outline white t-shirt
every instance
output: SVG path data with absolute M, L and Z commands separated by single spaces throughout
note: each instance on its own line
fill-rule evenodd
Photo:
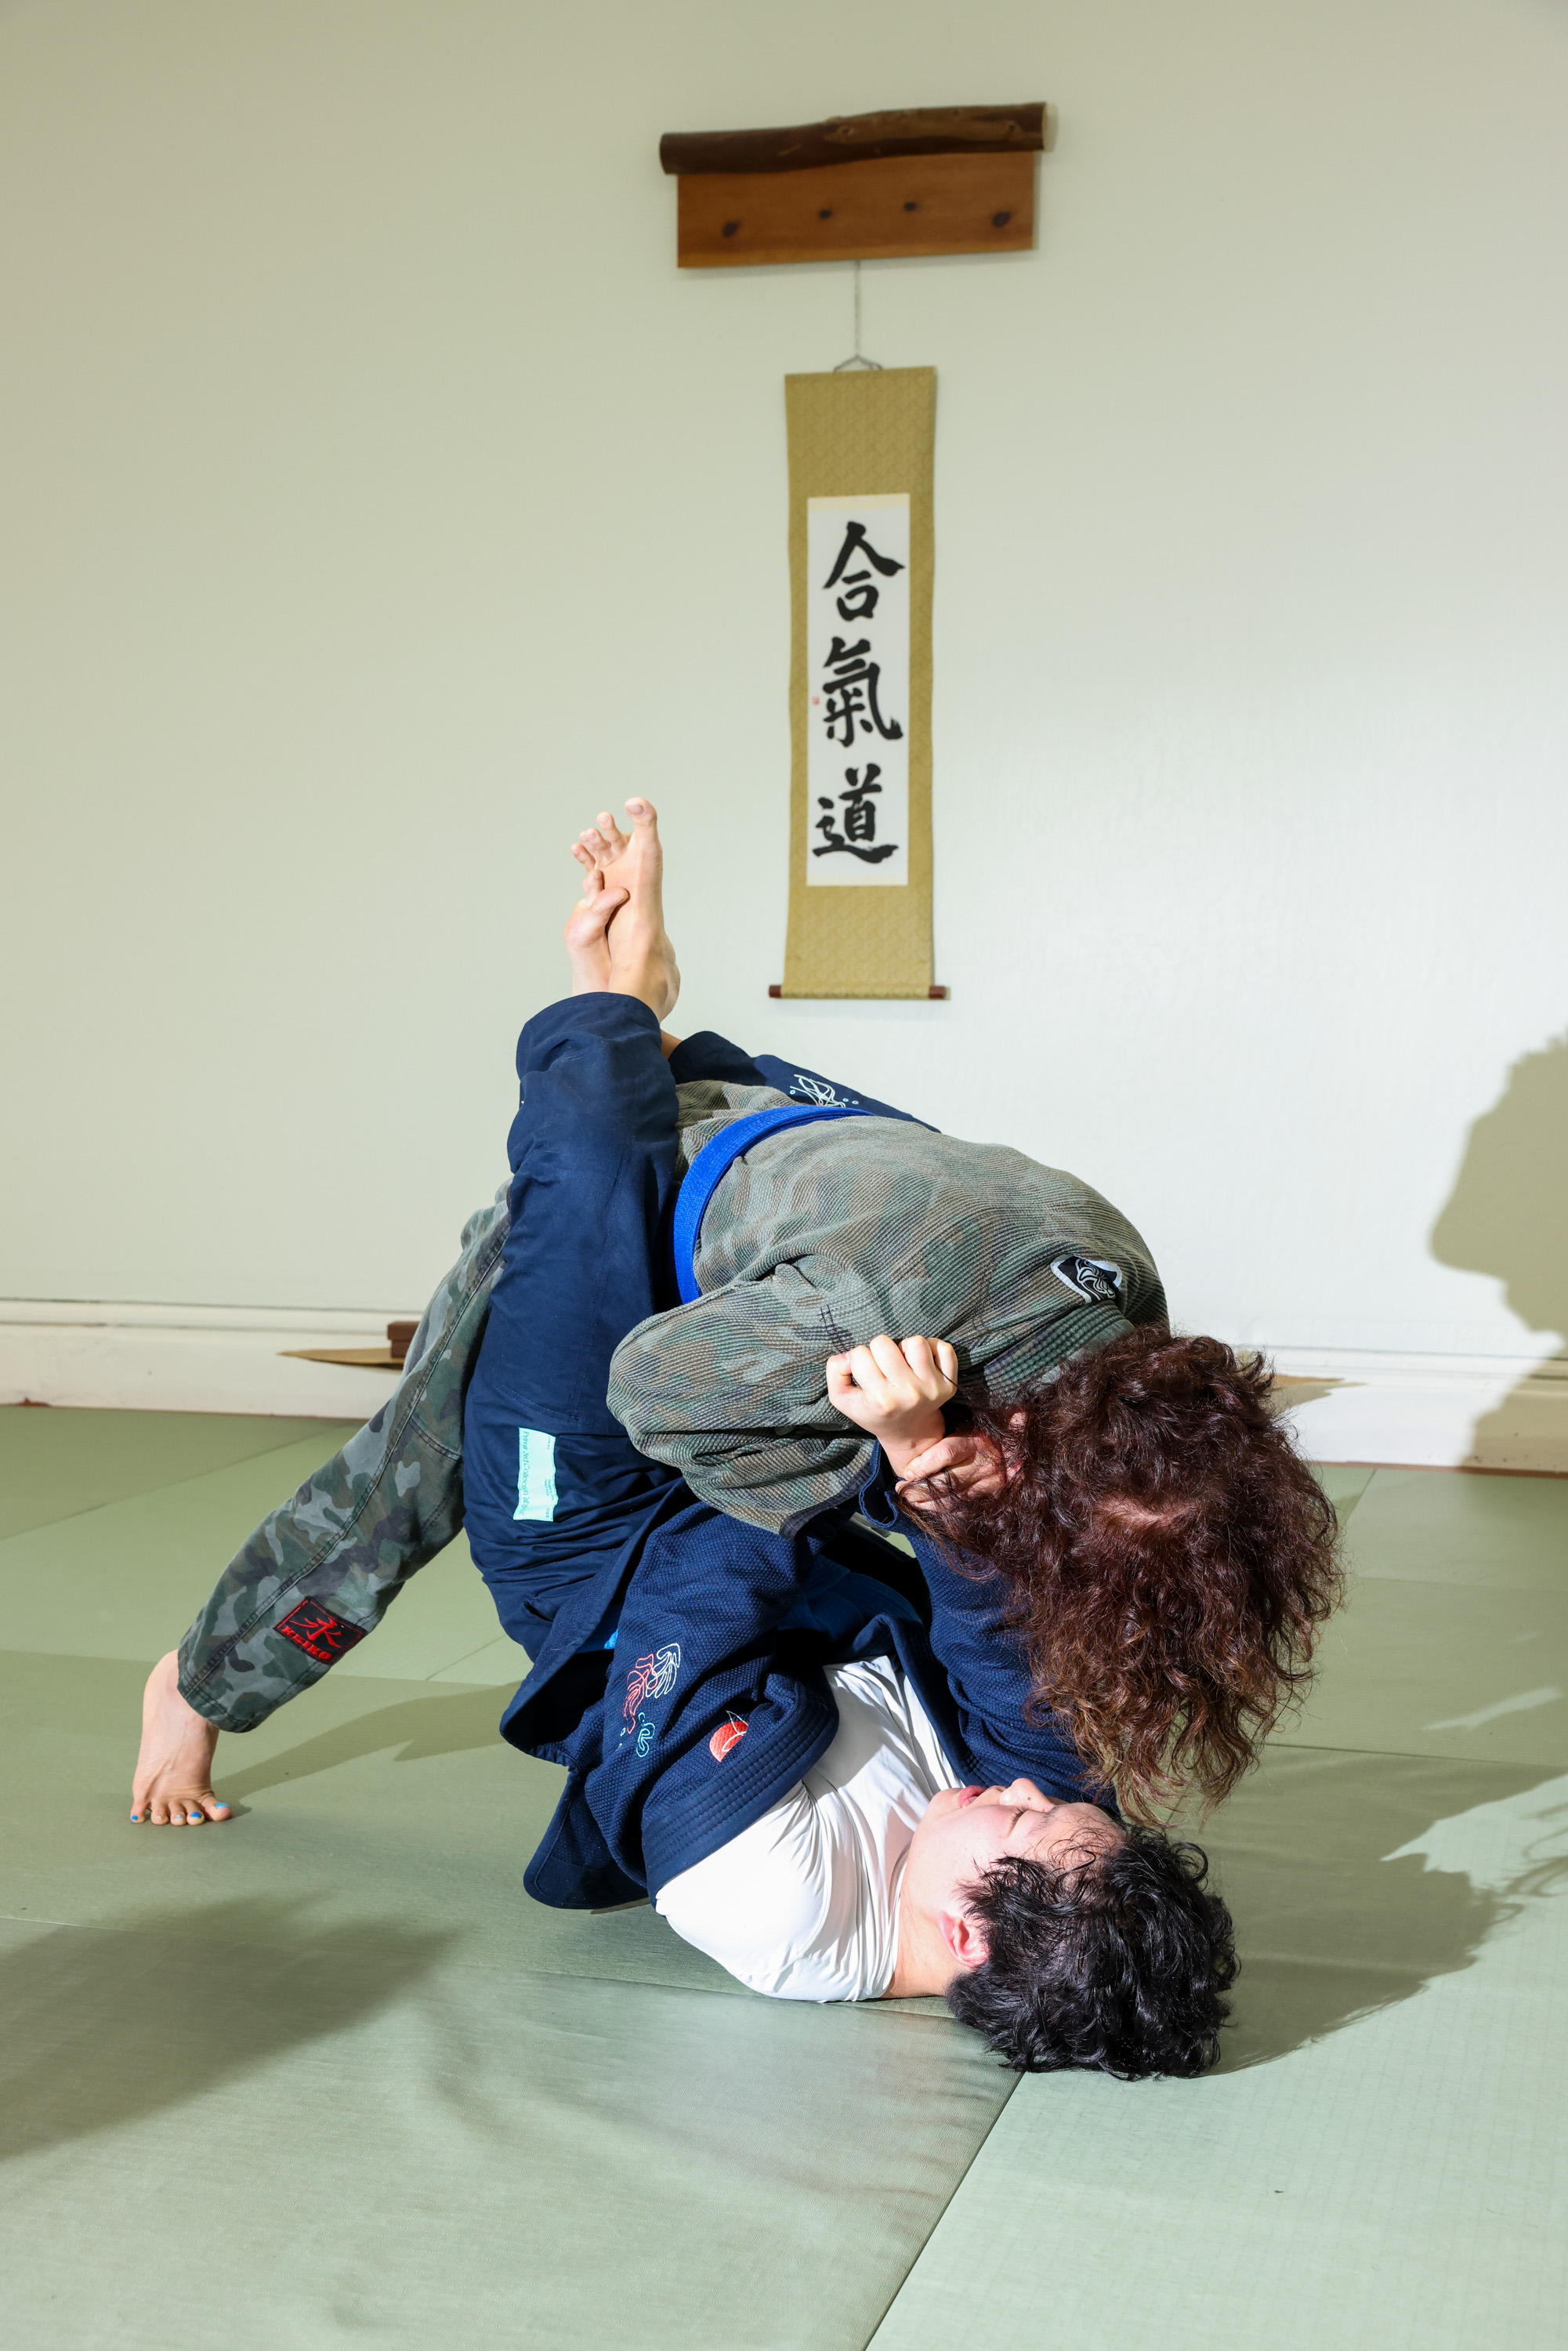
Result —
M 827 1669 L 839 1716 L 839 1731 L 814 1767 L 757 1822 L 706 1859 L 665 1883 L 654 1905 L 677 1933 L 752 1989 L 774 1997 L 821 2001 L 880 1998 L 893 1979 L 897 1955 L 898 1893 L 913 1834 L 937 1789 L 962 1786 L 915 1695 L 894 1659 L 877 1659 Z

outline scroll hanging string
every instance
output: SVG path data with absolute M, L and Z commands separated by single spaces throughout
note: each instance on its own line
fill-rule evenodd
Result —
M 861 350 L 862 329 L 862 309 L 861 261 L 857 258 L 853 263 L 853 297 L 854 346 L 851 356 L 837 364 L 831 371 L 836 373 L 858 368 L 882 372 L 883 364 L 865 356 Z

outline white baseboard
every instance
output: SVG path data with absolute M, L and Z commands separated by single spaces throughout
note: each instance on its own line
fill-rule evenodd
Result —
M 0 1301 L 0 1404 L 35 1403 L 58 1405 L 364 1420 L 391 1395 L 398 1374 L 391 1370 L 301 1362 L 283 1350 L 384 1344 L 390 1313 Z
M 1288 1410 L 1288 1417 L 1309 1459 L 1568 1473 L 1568 1360 L 1456 1356 L 1356 1351 L 1261 1349 L 1283 1379 L 1336 1384 Z
M 387 1399 L 396 1381 L 392 1371 L 304 1363 L 283 1349 L 368 1346 L 382 1342 L 392 1312 L 320 1311 L 0 1301 L 0 1403 L 363 1419 Z M 1309 1458 L 1568 1473 L 1568 1360 L 1264 1348 L 1282 1378 L 1312 1384 L 1287 1415 Z

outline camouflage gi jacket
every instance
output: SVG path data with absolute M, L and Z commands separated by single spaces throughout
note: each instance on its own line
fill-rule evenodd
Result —
M 1037 1383 L 1069 1357 L 1166 1311 L 1157 1270 L 1134 1228 L 1087 1186 L 1004 1148 L 967 1144 L 908 1123 L 867 1116 L 769 1136 L 725 1175 L 705 1216 L 695 1261 L 704 1297 L 637 1326 L 615 1355 L 609 1402 L 644 1452 L 679 1467 L 699 1498 L 750 1523 L 786 1532 L 859 1490 L 875 1447 L 827 1404 L 823 1369 L 827 1354 L 886 1332 L 949 1337 L 968 1381 L 1005 1396 Z M 321 1675 L 379 1622 L 403 1584 L 463 1527 L 463 1404 L 508 1229 L 507 1186 L 464 1228 L 460 1257 L 432 1299 L 389 1404 L 247 1539 L 180 1646 L 180 1687 L 189 1704 L 221 1729 L 248 1730 Z M 780 1092 L 708 1080 L 679 1088 L 684 1165 L 729 1120 L 789 1100 Z
M 875 1448 L 828 1403 L 824 1370 L 827 1356 L 884 1333 L 946 1338 L 956 1346 L 964 1390 L 1005 1398 L 1038 1385 L 1064 1363 L 1135 1324 L 1166 1319 L 1166 1296 L 1147 1246 L 1127 1220 L 1085 1183 L 1005 1147 L 981 1145 L 890 1118 L 859 1117 L 779 1132 L 753 1144 L 722 1178 L 703 1217 L 693 1264 L 703 1295 L 634 1328 L 613 1356 L 608 1403 L 642 1451 L 678 1468 L 701 1499 L 751 1524 L 788 1534 L 860 1489 Z M 781 1093 L 708 1081 L 681 1087 L 685 1165 L 731 1118 L 787 1101 Z

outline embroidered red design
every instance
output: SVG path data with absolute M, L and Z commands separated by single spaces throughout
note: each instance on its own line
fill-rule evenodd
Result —
M 628 1723 L 634 1722 L 644 1701 L 667 1696 L 674 1686 L 682 1660 L 679 1644 L 670 1643 L 637 1659 L 627 1678 L 627 1693 L 623 1707 L 623 1714 Z
M 713 1732 L 708 1742 L 710 1750 L 716 1761 L 722 1761 L 733 1749 L 746 1735 L 748 1726 L 745 1720 L 731 1717 Z
M 301 1602 L 276 1626 L 277 1632 L 316 1661 L 329 1666 L 365 1637 L 365 1629 L 344 1621 L 316 1602 Z

